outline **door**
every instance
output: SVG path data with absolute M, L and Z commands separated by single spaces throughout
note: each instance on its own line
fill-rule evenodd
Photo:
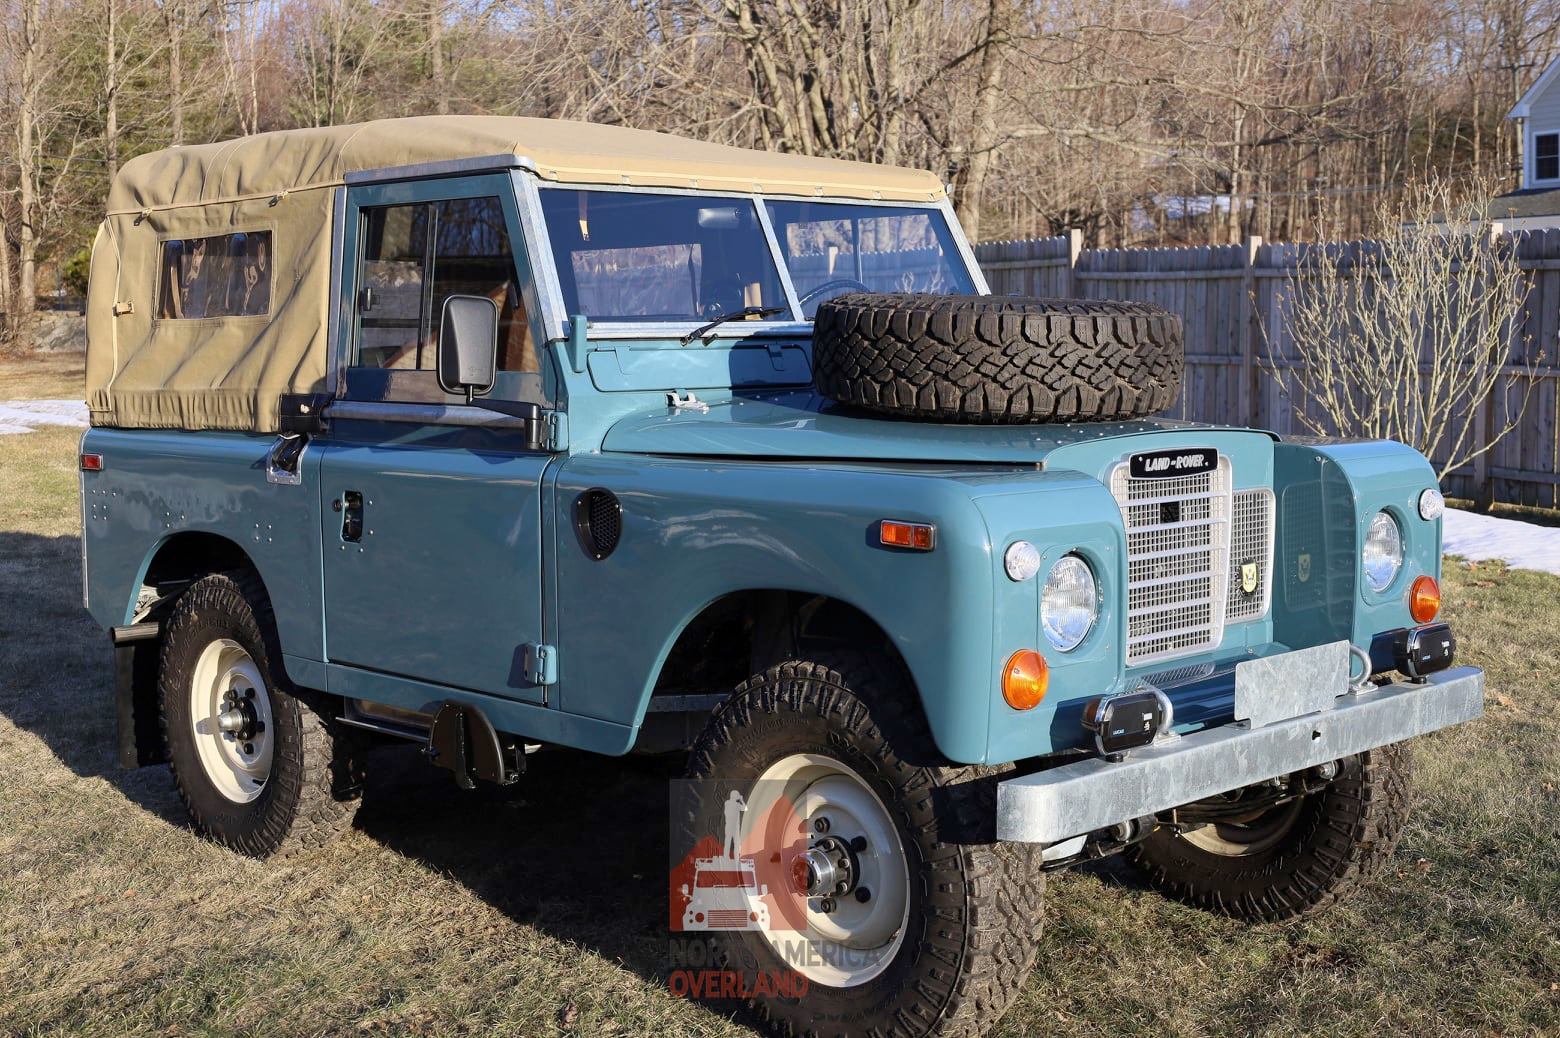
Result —
M 527 678 L 527 646 L 542 643 L 541 485 L 550 454 L 527 449 L 522 428 L 475 428 L 451 420 L 473 412 L 438 386 L 435 359 L 442 303 L 451 294 L 486 295 L 499 304 L 498 378 L 491 397 L 546 403 L 526 304 L 529 272 L 508 179 L 492 176 L 352 188 L 347 199 L 343 255 L 350 258 L 342 298 L 354 301 L 341 396 L 359 405 L 357 418 L 332 421 L 321 464 L 327 656 L 330 662 L 472 691 L 545 703 L 545 687 Z

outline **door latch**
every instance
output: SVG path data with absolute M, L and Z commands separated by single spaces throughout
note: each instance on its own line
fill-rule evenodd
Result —
M 341 537 L 344 542 L 361 542 L 364 525 L 364 501 L 361 492 L 348 490 L 344 492 L 342 498 L 333 503 L 342 513 Z

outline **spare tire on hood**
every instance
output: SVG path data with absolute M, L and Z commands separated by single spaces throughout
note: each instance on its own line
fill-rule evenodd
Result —
M 819 392 L 837 401 L 870 410 L 932 421 L 999 424 L 1119 420 L 1148 416 L 1173 406 L 1180 394 L 1184 355 L 1181 318 L 1157 308 L 1136 302 L 1007 297 L 861 293 L 838 296 L 819 305 L 814 325 L 814 381 Z

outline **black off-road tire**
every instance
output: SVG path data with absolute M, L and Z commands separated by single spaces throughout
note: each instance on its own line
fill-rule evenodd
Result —
M 692 750 L 688 774 L 703 788 L 747 787 L 774 762 L 795 753 L 820 753 L 849 764 L 870 786 L 892 816 L 905 852 L 909 875 L 909 915 L 904 937 L 883 972 L 862 984 L 841 988 L 812 983 L 802 998 L 758 997 L 747 1003 L 771 1033 L 788 1036 L 975 1036 L 984 1034 L 1001 1017 L 1032 966 L 1040 935 L 1045 880 L 1038 849 L 994 841 L 996 786 L 1001 769 L 948 765 L 933 746 L 902 669 L 868 653 L 839 652 L 781 663 L 747 680 L 718 708 Z M 745 977 L 783 973 L 789 967 L 757 933 L 713 934 L 716 962 Z M 681 819 L 683 837 L 692 840 L 718 822 L 705 802 L 686 808 Z
M 1315 914 L 1328 909 L 1374 875 L 1392 855 L 1411 809 L 1411 763 L 1403 746 L 1389 746 L 1344 760 L 1339 774 L 1324 790 L 1306 797 L 1282 842 L 1261 852 L 1237 856 L 1220 854 L 1194 845 L 1172 830 L 1161 828 L 1128 851 L 1128 857 L 1157 889 L 1178 900 L 1212 912 L 1251 921 L 1276 921 Z
M 323 846 L 350 827 L 361 797 L 365 740 L 324 713 L 311 694 L 294 688 L 284 673 L 268 595 L 253 573 L 233 572 L 202 577 L 178 598 L 164 627 L 159 674 L 160 719 L 174 782 L 197 832 L 240 853 L 258 858 L 284 857 Z M 199 759 L 192 727 L 189 687 L 197 661 L 207 645 L 218 638 L 234 640 L 250 655 L 267 684 L 275 742 L 270 775 L 257 799 L 241 804 L 221 794 Z
M 1181 318 L 1151 306 L 1133 302 L 1002 297 L 863 293 L 838 296 L 820 305 L 814 323 L 814 381 L 819 392 L 835 400 L 869 410 L 940 422 L 1005 424 L 1122 420 L 1149 416 L 1175 405 L 1181 390 L 1184 354 Z

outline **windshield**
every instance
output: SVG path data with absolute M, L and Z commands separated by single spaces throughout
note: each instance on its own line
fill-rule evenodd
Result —
M 787 306 L 780 280 L 753 202 L 749 199 L 558 189 L 541 191 L 542 206 L 567 312 L 599 321 L 706 321 L 749 308 Z
M 768 201 L 764 202 L 806 319 L 812 320 L 820 303 L 839 294 L 862 291 L 967 294 L 975 290 L 941 210 L 860 204 Z

